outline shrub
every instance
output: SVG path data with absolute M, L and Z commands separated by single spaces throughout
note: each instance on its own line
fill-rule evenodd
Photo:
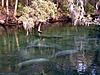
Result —
M 29 23 L 29 19 L 30 17 L 29 16 L 31 15 L 31 17 L 33 19 L 33 22 L 30 23 L 34 23 L 34 21 L 38 20 L 38 19 L 41 19 L 41 20 L 46 20 L 48 17 L 50 17 L 50 16 L 56 16 L 57 13 L 57 8 L 56 5 L 52 2 L 51 1 L 45 1 L 45 0 L 33 0 L 32 3 L 30 6 L 25 6 L 25 7 L 24 6 L 21 12 L 22 13 L 22 16 L 19 18 L 20 21 L 24 21 Z M 31 21 L 32 21 L 32 20 Z
M 94 13 L 95 8 L 94 7 L 92 4 L 88 3 L 86 7 L 86 12 L 89 13 Z

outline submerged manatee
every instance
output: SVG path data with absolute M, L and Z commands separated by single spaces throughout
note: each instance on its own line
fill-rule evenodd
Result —
M 64 75 L 62 73 L 61 66 L 60 68 L 59 64 L 55 63 L 57 62 L 51 61 L 49 59 L 45 58 L 38 58 L 36 59 L 29 60 L 19 63 L 18 66 L 18 71 L 20 75 L 45 75 L 43 74 L 50 75 Z M 58 66 L 59 66 L 59 67 L 58 68 Z
M 78 50 L 63 50 L 65 51 L 60 51 L 55 54 L 55 57 L 64 57 L 70 54 L 78 52 Z
M 37 59 L 33 59 L 24 61 L 18 64 L 18 67 L 21 68 L 23 66 L 32 64 L 37 63 L 45 62 L 49 61 L 49 59 L 43 58 L 39 58 Z

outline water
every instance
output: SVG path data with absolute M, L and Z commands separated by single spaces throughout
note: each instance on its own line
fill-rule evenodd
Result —
M 0 75 L 99 75 L 100 73 L 100 50 L 99 52 L 100 46 L 99 48 L 100 42 L 100 28 L 99 26 L 81 27 L 83 26 L 76 27 L 64 24 L 55 24 L 49 27 L 43 28 L 43 30 L 42 34 L 38 34 L 34 33 L 29 35 L 28 38 L 25 34 L 25 31 L 17 31 L 9 30 L 11 31 L 7 36 L 4 31 L 1 31 L 0 36 Z

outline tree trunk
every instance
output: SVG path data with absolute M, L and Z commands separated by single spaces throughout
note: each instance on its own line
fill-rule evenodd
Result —
M 29 0 L 26 0 L 26 4 L 28 7 L 29 4 Z
M 16 16 L 17 10 L 18 0 L 16 0 L 15 7 L 14 14 L 14 18 Z
M 10 4 L 12 8 L 13 7 L 15 3 L 14 4 L 14 0 L 10 0 Z
M 4 7 L 4 0 L 2 0 L 2 7 Z
M 7 15 L 9 15 L 9 10 L 8 6 L 9 4 L 8 0 L 6 0 L 6 7 Z

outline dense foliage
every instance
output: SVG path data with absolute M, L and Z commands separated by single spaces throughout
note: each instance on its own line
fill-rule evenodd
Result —
M 95 8 L 92 4 L 88 3 L 86 6 L 86 12 L 89 13 L 94 13 L 95 11 L 94 12 Z
M 19 19 L 20 21 L 24 21 L 30 23 L 28 22 L 32 23 L 37 20 L 46 20 L 48 17 L 53 16 L 53 17 L 56 16 L 57 11 L 57 7 L 56 6 L 53 2 L 49 1 L 41 0 L 33 0 L 31 5 L 29 6 L 27 6 L 23 7 L 22 12 L 21 10 L 22 15 Z M 31 21 L 30 19 L 31 17 Z

